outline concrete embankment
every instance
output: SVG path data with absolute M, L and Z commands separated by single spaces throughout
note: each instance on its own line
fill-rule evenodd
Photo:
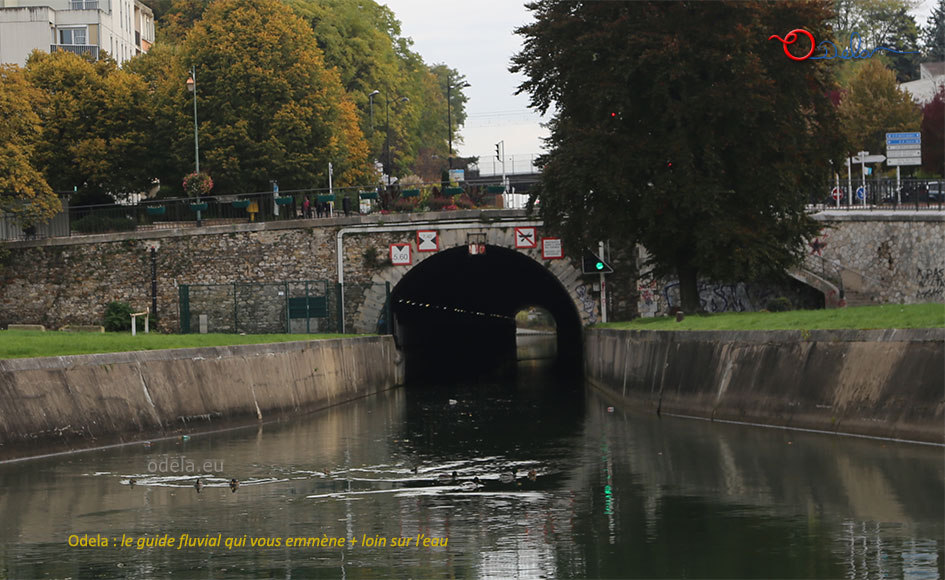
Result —
M 635 407 L 649 411 L 764 424 L 945 444 L 945 329 L 875 330 L 660 332 L 588 329 L 585 342 L 586 375 L 593 385 Z
M 6 360 L 0 361 L 0 458 L 6 459 L 69 446 L 80 447 L 204 430 L 315 410 L 365 396 L 403 383 L 403 363 L 390 336 L 297 342 Z

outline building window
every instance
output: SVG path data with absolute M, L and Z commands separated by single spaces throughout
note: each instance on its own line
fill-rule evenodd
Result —
M 59 28 L 59 44 L 64 45 L 87 45 L 87 30 L 84 26 L 80 28 Z

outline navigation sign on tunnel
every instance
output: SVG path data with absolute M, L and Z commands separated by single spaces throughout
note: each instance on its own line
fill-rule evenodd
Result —
M 402 243 L 400 244 L 390 244 L 390 257 L 392 265 L 411 265 L 411 245 L 408 243 Z
M 537 247 L 536 227 L 515 227 L 515 247 L 518 249 L 533 249 Z
M 434 230 L 417 230 L 417 244 L 419 252 L 433 252 L 438 251 L 438 232 Z

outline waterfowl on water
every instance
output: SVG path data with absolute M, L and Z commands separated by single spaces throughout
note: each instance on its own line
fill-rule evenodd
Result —
M 230 482 L 229 481 L 229 486 L 231 490 L 234 494 L 237 490 L 239 486 L 239 482 L 236 478 L 232 478 Z
M 195 488 L 197 493 L 200 493 L 200 491 L 204 485 L 199 478 L 198 478 L 194 484 L 194 488 Z

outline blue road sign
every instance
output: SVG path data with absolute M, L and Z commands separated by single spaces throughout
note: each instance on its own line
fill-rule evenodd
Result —
M 891 139 L 921 139 L 921 132 L 900 132 L 898 133 L 886 133 L 886 138 L 888 144 Z

